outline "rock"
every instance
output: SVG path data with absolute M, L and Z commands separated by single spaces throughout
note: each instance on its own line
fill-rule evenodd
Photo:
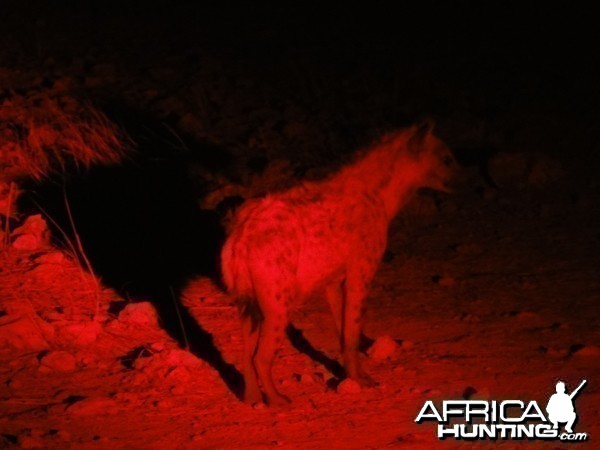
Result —
M 41 367 L 39 368 L 44 368 L 55 371 L 60 371 L 64 372 L 76 370 L 76 360 L 74 356 L 69 353 L 65 351 L 51 351 L 46 354 L 41 358 L 40 363 Z
M 367 352 L 370 358 L 377 360 L 382 360 L 390 357 L 399 347 L 395 340 L 388 335 L 377 338 Z
M 117 405 L 114 399 L 106 397 L 89 397 L 91 398 L 86 398 L 73 404 L 67 408 L 67 413 L 78 416 L 90 416 L 112 414 L 117 413 Z
M 190 437 L 190 441 L 195 442 L 199 442 L 203 440 L 204 439 L 203 434 L 204 433 L 199 433 L 195 434 L 191 434 Z
M 187 351 L 178 349 L 175 349 L 170 351 L 166 357 L 165 363 L 170 367 L 177 367 L 181 366 L 190 367 L 198 367 L 203 365 L 203 362 L 191 353 Z
M 401 345 L 402 349 L 407 350 L 413 349 L 415 344 L 413 341 L 407 340 L 403 340 Z
M 150 349 L 154 352 L 159 353 L 166 349 L 166 346 L 164 342 L 158 341 L 149 344 Z
M 0 347 L 9 346 L 19 350 L 26 350 L 39 351 L 48 349 L 49 345 L 46 338 L 51 339 L 54 335 L 54 328 L 46 322 L 42 321 L 35 322 L 35 319 L 31 316 L 23 316 L 15 318 L 10 314 L 0 318 Z
M 455 284 L 455 280 L 453 277 L 445 275 L 444 276 L 436 275 L 431 279 L 440 286 L 447 287 L 453 286 Z
M 341 394 L 357 394 L 361 392 L 361 387 L 356 381 L 349 378 L 344 379 L 337 387 L 336 391 Z
M 34 259 L 36 263 L 43 264 L 60 264 L 66 261 L 66 257 L 62 252 L 58 251 L 54 251 L 45 253 Z
M 167 408 L 172 408 L 176 406 L 178 406 L 176 401 L 174 399 L 170 398 L 164 398 L 166 399 L 159 400 L 154 403 L 154 406 L 158 408 L 169 409 Z
M 591 346 L 584 346 L 578 350 L 576 350 L 573 354 L 584 357 L 595 357 L 600 356 L 600 347 L 593 345 L 589 345 Z
M 24 250 L 34 250 L 45 246 L 49 244 L 50 234 L 45 220 L 39 214 L 30 216 L 25 220 L 24 224 L 13 231 L 13 236 L 17 236 L 12 245 L 15 249 Z
M 79 347 L 87 346 L 95 342 L 102 329 L 101 325 L 97 322 L 89 321 L 90 322 L 72 323 L 60 328 L 59 329 L 59 336 Z
M 21 250 L 36 250 L 39 246 L 39 242 L 34 236 L 30 235 L 21 235 L 14 240 L 12 245 L 14 249 Z
M 150 302 L 141 302 L 139 303 L 132 303 L 128 305 L 120 312 L 118 317 L 119 321 L 134 323 L 140 325 L 158 325 L 158 317 L 155 309 Z
M 188 369 L 183 366 L 178 366 L 169 372 L 166 377 L 167 382 L 174 384 L 186 383 L 191 380 L 191 375 Z
M 63 430 L 59 430 L 56 434 L 57 438 L 63 441 L 70 441 L 72 437 L 71 438 L 71 434 L 67 431 Z
M 305 384 L 313 384 L 315 381 L 314 375 L 310 374 L 301 374 L 299 379 L 300 383 Z
M 40 437 L 34 436 L 20 436 L 19 439 L 19 444 L 20 448 L 26 449 L 37 448 L 47 448 L 43 441 Z

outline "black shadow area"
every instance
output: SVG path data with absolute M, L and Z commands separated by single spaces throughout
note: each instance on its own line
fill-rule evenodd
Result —
M 191 164 L 219 165 L 227 162 L 214 157 L 222 150 L 210 146 L 202 147 L 184 152 L 165 151 L 163 140 L 145 139 L 138 146 L 136 157 L 117 167 L 96 167 L 84 172 L 26 185 L 27 194 L 22 197 L 20 210 L 26 212 L 38 211 L 38 204 L 72 238 L 72 228 L 65 205 L 65 193 L 68 200 L 76 229 L 91 265 L 103 282 L 131 301 L 150 300 L 156 307 L 162 323 L 167 332 L 183 346 L 186 340 L 190 350 L 217 370 L 232 391 L 239 395 L 241 377 L 235 367 L 224 361 L 212 338 L 179 302 L 181 290 L 190 278 L 197 275 L 207 275 L 218 280 L 218 255 L 224 239 L 224 232 L 216 211 L 202 210 L 198 207 L 198 183 L 190 178 L 188 170 Z M 202 154 L 210 154 L 209 162 L 204 161 Z M 60 237 L 60 232 L 53 230 L 56 237 Z
M 314 361 L 320 364 L 332 374 L 337 379 L 330 383 L 334 386 L 347 377 L 345 370 L 339 362 L 331 358 L 321 351 L 316 349 L 306 338 L 301 330 L 297 328 L 292 324 L 289 324 L 286 329 L 286 333 L 294 348 L 300 352 L 306 355 Z M 364 353 L 373 345 L 374 340 L 361 333 L 359 346 L 359 350 Z

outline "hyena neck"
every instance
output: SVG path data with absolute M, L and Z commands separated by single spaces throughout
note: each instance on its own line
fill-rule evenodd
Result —
M 411 183 L 410 179 L 401 176 L 405 174 L 400 173 L 399 175 L 393 174 L 382 187 L 379 192 L 379 196 L 383 203 L 386 212 L 386 216 L 390 222 L 410 200 L 417 190 L 417 186 Z
M 345 186 L 347 190 L 360 191 L 380 200 L 384 207 L 389 222 L 410 199 L 417 189 L 415 181 L 417 166 L 409 162 L 409 158 L 406 157 L 405 142 L 398 142 L 404 136 L 401 136 L 392 141 L 384 142 L 374 147 L 361 158 L 344 169 L 337 177 Z

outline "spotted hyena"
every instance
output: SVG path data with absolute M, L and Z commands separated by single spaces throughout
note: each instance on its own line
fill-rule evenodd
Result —
M 318 182 L 306 182 L 286 191 L 249 201 L 235 214 L 229 238 L 222 251 L 222 267 L 225 285 L 239 304 L 244 342 L 243 356 L 244 400 L 249 403 L 262 402 L 261 385 L 268 404 L 283 404 L 289 402 L 288 398 L 278 392 L 272 380 L 271 369 L 275 353 L 282 341 L 288 321 L 288 311 L 309 295 L 317 292 L 325 296 L 332 310 L 340 338 L 343 363 L 347 376 L 364 386 L 374 385 L 373 380 L 362 370 L 358 356 L 358 348 L 365 310 L 365 298 L 386 247 L 387 231 L 391 220 L 420 186 L 446 191 L 454 161 L 449 150 L 433 133 L 431 123 L 426 123 L 388 134 L 363 152 L 362 157 L 326 179 Z

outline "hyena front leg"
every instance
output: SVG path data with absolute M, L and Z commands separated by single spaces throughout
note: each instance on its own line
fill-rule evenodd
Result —
M 253 359 L 256 352 L 259 334 L 259 327 L 253 321 L 251 317 L 244 315 L 241 320 L 243 339 L 243 355 L 242 366 L 244 382 L 244 393 L 243 398 L 245 403 L 252 404 L 256 404 L 262 402 L 262 395 L 258 383 L 256 371 L 253 363 Z
M 368 292 L 368 288 L 372 275 L 367 276 L 366 274 L 361 272 L 357 273 L 349 272 L 346 280 L 344 284 L 344 291 L 342 323 L 342 353 L 344 365 L 348 377 L 358 382 L 361 386 L 370 387 L 377 384 L 362 368 L 359 359 L 359 351 L 360 338 L 363 326 L 366 309 L 365 300 Z

